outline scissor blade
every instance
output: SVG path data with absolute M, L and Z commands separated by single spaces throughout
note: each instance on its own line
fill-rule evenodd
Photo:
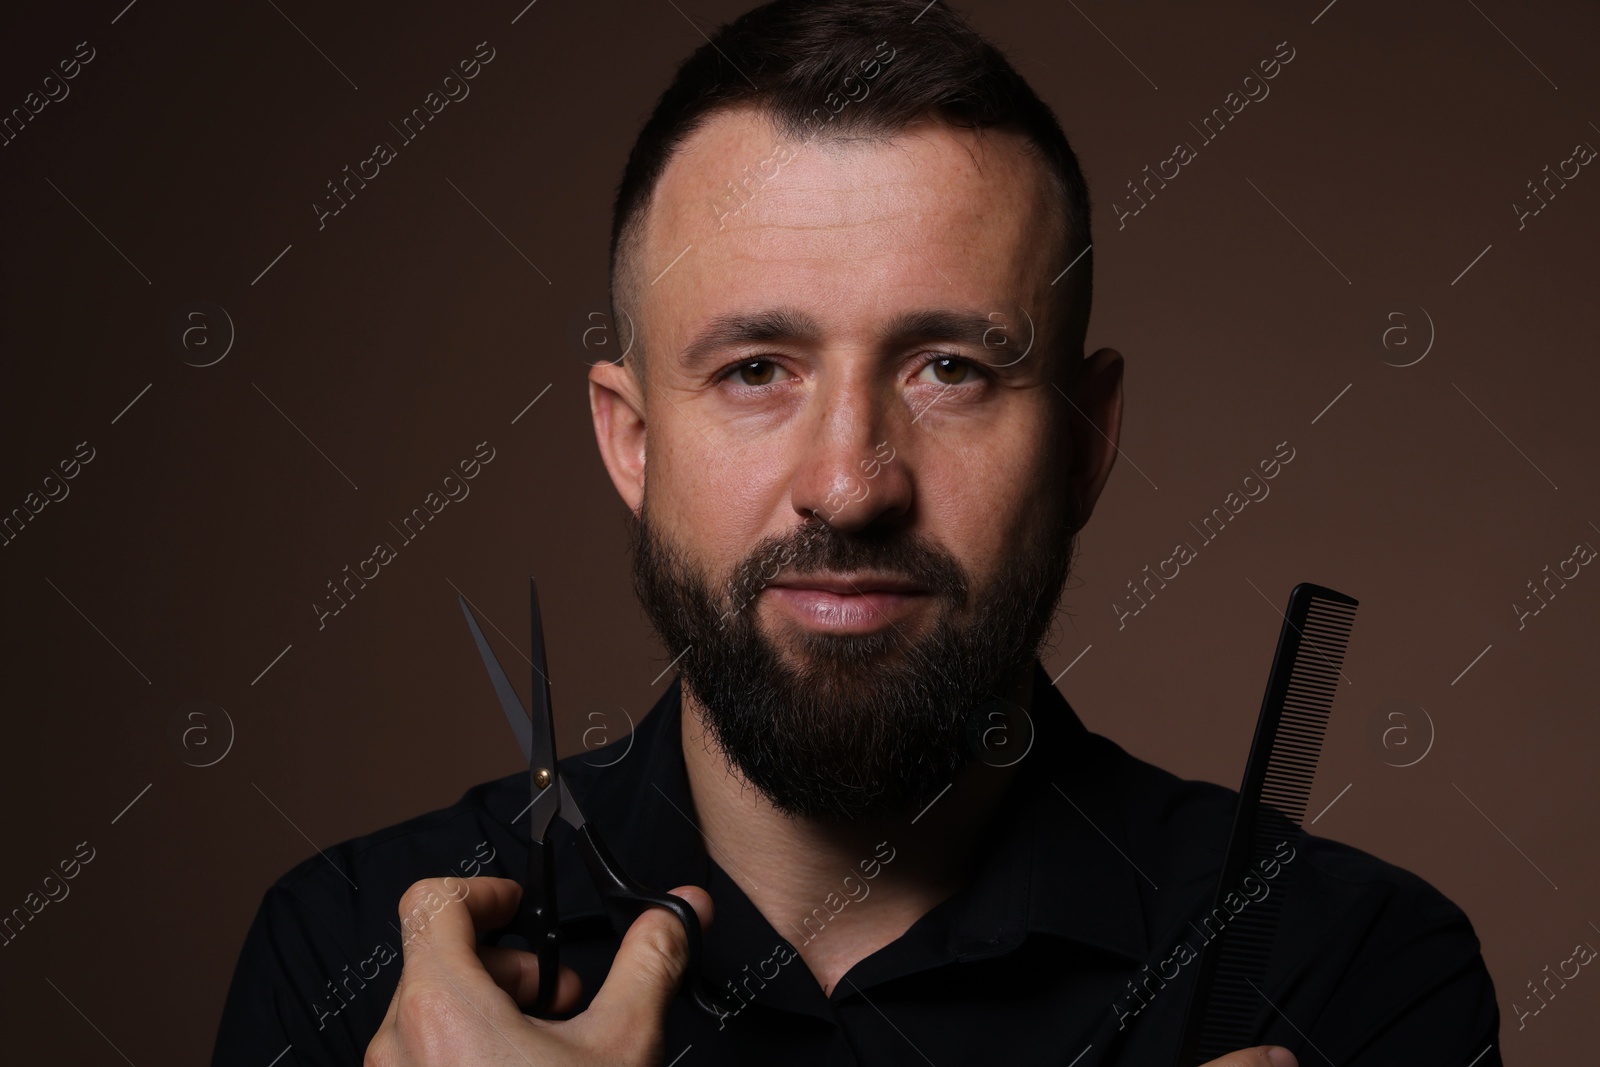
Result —
M 458 598 L 500 703 L 525 759 L 531 761 L 533 749 L 533 729 L 528 715 L 503 669 L 494 655 L 464 596 L 458 594 Z
M 531 695 L 531 720 L 536 730 L 541 730 L 539 740 L 548 750 L 542 754 L 553 769 L 555 757 L 555 740 L 547 660 L 536 582 L 530 576 L 530 609 L 531 623 L 530 652 L 533 671 Z
M 585 819 L 575 800 L 570 793 L 565 778 L 558 778 L 559 784 L 560 808 L 558 813 L 562 819 L 576 829 L 581 829 L 585 823 Z

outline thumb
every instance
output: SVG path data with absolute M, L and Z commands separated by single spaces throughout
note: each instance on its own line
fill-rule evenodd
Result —
M 660 1041 L 664 1014 L 688 967 L 688 936 L 675 914 L 661 907 L 648 907 L 629 927 L 605 981 L 583 1016 L 613 1034 L 631 1034 L 637 1039 L 654 1043 Z M 702 931 L 710 925 L 713 907 L 708 893 L 697 887 L 687 886 L 671 891 L 690 905 L 698 917 Z

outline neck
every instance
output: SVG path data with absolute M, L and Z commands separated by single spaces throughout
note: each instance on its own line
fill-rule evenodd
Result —
M 902 935 L 915 921 L 968 882 L 972 859 L 1016 770 L 974 760 L 959 772 L 951 786 L 919 814 L 877 817 L 846 825 L 781 814 L 730 765 L 706 728 L 704 707 L 683 687 L 682 744 L 691 796 L 707 851 L 781 936 L 789 940 L 827 994 L 852 965 Z M 1008 699 L 1026 711 L 1031 711 L 1032 661 L 1012 679 Z M 1027 737 L 1025 723 L 1011 723 L 1006 737 Z

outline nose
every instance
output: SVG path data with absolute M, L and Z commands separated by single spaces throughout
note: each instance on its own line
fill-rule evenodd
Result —
M 902 523 L 911 513 L 914 497 L 909 435 L 892 416 L 892 403 L 872 382 L 842 382 L 822 390 L 810 400 L 817 412 L 801 432 L 805 435 L 791 485 L 791 507 L 803 518 L 818 518 L 839 531 L 854 532 L 876 524 Z

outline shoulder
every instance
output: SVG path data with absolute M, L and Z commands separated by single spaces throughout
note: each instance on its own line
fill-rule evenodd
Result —
M 358 1056 L 381 1019 L 398 978 L 405 919 L 397 913 L 400 897 L 414 881 L 431 876 L 507 875 L 500 853 L 516 850 L 510 827 L 517 783 L 526 783 L 526 773 L 475 786 L 454 804 L 319 850 L 288 870 L 265 890 L 240 952 L 219 1027 L 214 1061 L 230 1063 L 248 1051 L 291 1043 L 312 1063 L 348 1062 Z
M 1087 764 L 1098 767 L 1103 787 L 1124 816 L 1129 845 L 1176 884 L 1213 881 L 1220 870 L 1239 797 L 1237 790 L 1206 781 L 1181 778 L 1158 766 L 1132 756 L 1108 738 L 1089 733 Z M 1325 905 L 1367 897 L 1382 901 L 1386 906 L 1447 923 L 1466 919 L 1461 910 L 1434 886 L 1410 871 L 1363 849 L 1307 831 L 1284 850 L 1294 855 L 1286 862 Z
M 274 882 L 268 895 L 320 903 L 332 910 L 364 911 L 377 898 L 395 900 L 411 883 L 428 876 L 468 877 L 495 873 L 496 845 L 509 835 L 516 812 L 516 787 L 527 782 L 525 772 L 473 786 L 455 803 L 321 849 L 296 864 Z
M 1446 894 L 1419 875 L 1356 846 L 1313 833 L 1303 833 L 1279 848 L 1277 865 L 1255 869 L 1254 880 L 1236 888 L 1242 900 L 1261 900 L 1281 885 L 1285 890 L 1270 981 L 1325 1029 L 1343 1034 L 1338 1043 L 1349 1050 L 1402 1048 L 1413 1032 L 1421 1039 L 1435 1021 L 1456 1016 L 1456 1032 L 1469 1041 L 1492 1040 L 1499 1024 L 1493 985 L 1481 955 L 1481 945 L 1468 916 Z M 1147 904 L 1153 936 L 1186 937 L 1191 921 L 1212 909 L 1239 793 L 1211 782 L 1184 779 L 1131 755 L 1104 736 L 1090 734 L 1087 747 L 1115 809 L 1125 814 L 1129 854 L 1164 887 L 1171 885 L 1177 893 L 1151 893 Z

